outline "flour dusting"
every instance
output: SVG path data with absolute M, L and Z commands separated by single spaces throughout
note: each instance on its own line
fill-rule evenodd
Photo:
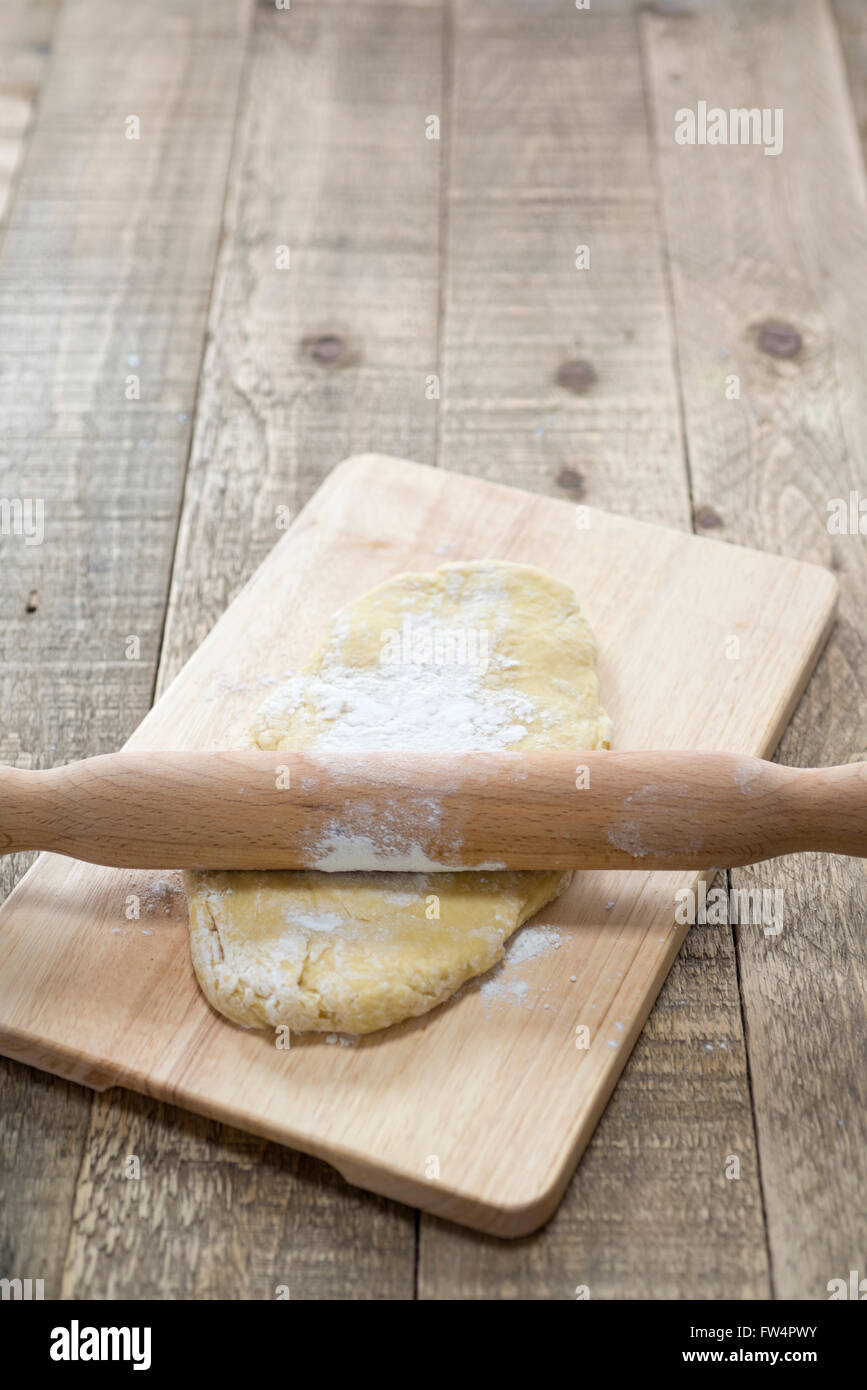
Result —
M 291 904 L 287 903 L 284 914 L 289 925 L 302 927 L 309 931 L 331 933 L 341 927 L 344 919 L 339 913 L 330 911 L 312 912 L 300 912 Z
M 532 1009 L 548 986 L 541 990 L 532 991 L 531 981 L 525 978 L 514 978 L 512 968 L 547 955 L 554 950 L 559 950 L 562 944 L 561 933 L 554 927 L 542 925 L 526 927 L 517 933 L 507 945 L 504 960 L 492 970 L 482 984 L 479 993 L 486 1006 L 509 1004 L 515 1004 Z
M 340 655 L 352 633 L 350 622 L 338 614 L 332 633 L 333 647 L 318 673 L 296 677 L 267 699 L 259 711 L 253 731 L 259 747 L 277 747 L 286 721 L 303 707 L 314 712 L 316 730 L 308 749 L 313 752 L 401 750 L 459 752 L 483 749 L 507 750 L 526 736 L 528 723 L 550 723 L 550 716 L 528 694 L 510 687 L 501 677 L 515 663 L 497 651 L 498 619 L 486 645 L 486 662 L 413 660 L 380 662 L 374 667 L 347 663 Z M 486 632 L 491 623 L 491 600 L 504 598 L 501 578 L 492 569 L 471 599 L 464 599 L 460 621 L 464 632 Z M 427 639 L 434 650 L 439 626 L 432 615 L 413 615 L 413 640 Z

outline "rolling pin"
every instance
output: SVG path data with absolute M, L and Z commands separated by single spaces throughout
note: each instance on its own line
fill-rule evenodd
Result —
M 47 850 L 104 865 L 133 868 L 382 870 L 515 869 L 700 869 L 733 867 L 784 854 L 812 850 L 867 857 L 867 762 L 822 769 L 794 769 L 747 756 L 708 751 L 556 751 L 461 753 L 376 752 L 315 756 L 301 752 L 235 750 L 223 752 L 119 752 L 40 772 L 0 767 L 0 852 Z

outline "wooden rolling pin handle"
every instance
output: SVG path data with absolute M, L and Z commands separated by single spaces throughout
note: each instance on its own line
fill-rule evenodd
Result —
M 792 818 L 793 852 L 813 850 L 832 852 L 858 857 L 867 857 L 867 761 L 832 767 L 815 769 L 783 769 L 786 800 Z
M 787 853 L 815 850 L 867 857 L 867 762 L 828 769 L 791 769 L 749 757 L 713 752 L 562 752 L 443 754 L 384 752 L 321 758 L 289 751 L 240 750 L 229 752 L 122 752 L 39 773 L 0 768 L 0 852 L 39 848 L 117 867 L 244 869 L 590 868 L 697 869 L 732 867 Z
M 45 834 L 43 796 L 46 786 L 43 772 L 32 773 L 4 765 L 0 770 L 0 854 L 43 848 L 42 840 Z

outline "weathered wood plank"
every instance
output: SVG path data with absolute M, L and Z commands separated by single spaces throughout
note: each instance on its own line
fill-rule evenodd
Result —
M 447 121 L 451 167 L 443 355 L 442 459 L 457 468 L 677 526 L 687 523 L 688 507 L 654 173 L 648 145 L 634 16 L 602 7 L 580 12 L 550 0 L 533 6 L 489 1 L 457 5 L 454 64 L 455 96 Z M 586 247 L 590 268 L 576 269 L 578 247 Z
M 337 460 L 354 451 L 378 448 L 433 461 L 437 404 L 425 396 L 425 377 L 437 371 L 440 143 L 425 139 L 425 118 L 439 111 L 443 35 L 441 4 L 315 4 L 296 1 L 290 11 L 258 8 L 251 63 L 233 165 L 159 678 L 163 689 L 279 537 L 284 507 L 293 515 Z M 264 1298 L 285 1282 L 295 1298 L 411 1298 L 416 1220 L 411 1210 L 350 1188 L 327 1166 L 176 1111 L 129 1097 L 109 1097 L 95 1108 L 65 1285 L 93 1296 L 141 1296 L 142 1285 L 164 1297 Z M 111 1183 L 121 1151 L 145 1154 L 146 1184 Z M 289 269 L 274 264 L 278 246 L 289 246 Z
M 281 1285 L 288 1287 L 291 1300 L 410 1298 L 413 1275 L 415 1213 L 349 1186 L 332 1168 L 291 1150 L 127 1092 L 96 1096 L 80 1180 L 76 1188 L 74 1218 L 62 1288 L 63 1297 L 97 1296 L 107 1299 L 276 1299 Z
M 450 213 L 443 335 L 442 462 L 463 470 L 687 528 L 690 523 L 662 235 L 643 99 L 640 46 L 635 18 L 624 6 L 571 10 L 557 4 L 459 4 L 455 34 L 454 95 L 450 111 Z M 421 1298 L 570 1298 L 585 1284 L 594 1298 L 762 1296 L 767 1290 L 765 1249 L 733 946 L 730 935 L 699 926 L 689 936 L 556 1217 L 540 1235 L 507 1246 L 422 1217 L 419 1280 Z M 741 1157 L 741 1181 L 726 1182 L 723 1167 L 732 1152 Z M 590 270 L 575 269 L 577 245 L 589 245 Z
M 867 144 L 867 11 L 860 0 L 832 0 L 832 13 L 836 26 L 839 45 L 848 78 L 848 89 L 863 150 Z
M 840 51 L 826 4 L 769 2 L 694 9 L 689 16 L 644 16 L 672 268 L 687 431 L 697 520 L 725 538 L 818 561 L 836 570 L 842 586 L 841 615 L 829 648 L 781 746 L 780 760 L 798 765 L 864 759 L 867 741 L 863 695 L 867 658 L 863 621 L 867 588 L 864 536 L 828 534 L 828 500 L 863 490 L 867 440 L 867 191 Z M 863 944 L 867 902 L 863 863 L 808 855 L 733 873 L 734 887 L 781 889 L 786 923 L 779 937 L 753 926 L 738 930 L 738 947 L 775 1294 L 792 1298 L 827 1298 L 827 1280 L 862 1267 L 867 1229 L 863 1199 L 867 1131 Z M 768 157 L 756 146 L 692 147 L 674 143 L 674 113 L 703 99 L 724 106 L 784 109 L 783 153 Z M 741 660 L 762 661 L 745 634 Z M 740 397 L 726 398 L 726 377 L 739 378 Z
M 426 396 L 426 379 L 437 371 L 440 154 L 443 142 L 426 139 L 426 117 L 440 111 L 443 31 L 440 3 L 406 8 L 395 3 L 353 5 L 294 3 L 291 11 L 257 13 L 257 46 L 230 193 L 181 528 L 160 681 L 164 688 L 331 468 L 344 457 L 369 450 L 433 463 L 438 402 Z M 289 268 L 277 267 L 278 248 L 288 248 Z
M 119 747 L 150 705 L 165 607 L 240 73 L 246 2 L 225 0 L 205 6 L 178 0 L 159 17 L 146 7 L 68 0 L 59 23 L 54 53 L 8 222 L 0 265 L 0 404 L 4 441 L 0 467 L 0 497 L 42 504 L 45 528 L 0 537 L 6 581 L 0 594 L 3 722 L 0 759 L 26 766 L 58 762 Z M 4 1272 L 45 1279 L 46 1297 L 57 1296 L 91 1094 L 4 1062 Z M 7 891 L 26 865 L 20 857 L 2 862 L 2 884 Z M 125 139 L 127 116 L 141 119 L 140 140 Z M 140 378 L 140 400 L 126 399 L 127 377 Z M 138 659 L 128 659 L 130 635 L 138 638 Z
M 0 225 L 8 214 L 17 174 L 32 127 L 34 113 L 46 71 L 61 0 L 32 0 L 27 4 L 4 6 L 0 12 Z

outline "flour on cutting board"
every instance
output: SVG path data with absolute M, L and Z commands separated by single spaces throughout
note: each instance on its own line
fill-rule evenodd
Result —
M 182 903 L 183 887 L 181 874 L 173 873 L 165 877 L 152 879 L 142 886 L 137 876 L 130 882 L 129 891 L 124 893 L 122 904 L 122 914 L 125 919 L 125 928 L 117 925 L 111 928 L 112 934 L 123 935 L 134 927 L 143 935 L 154 936 L 154 927 L 143 923 L 155 917 L 165 917 L 176 921 Z
M 530 978 L 516 972 L 516 968 L 561 949 L 562 941 L 561 933 L 556 927 L 544 925 L 523 927 L 506 944 L 504 959 L 485 976 L 478 991 L 486 1008 L 507 1005 L 518 1005 L 529 1009 L 533 1009 L 549 986 L 539 988 L 532 983 L 532 971 Z
M 179 875 L 172 879 L 166 878 L 159 878 L 151 881 L 139 895 L 143 909 L 149 916 L 160 912 L 164 915 L 171 915 L 173 908 L 175 895 L 182 894 L 182 885 Z
M 158 916 L 174 917 L 176 909 L 183 902 L 183 887 L 182 878 L 179 873 L 173 873 L 167 876 L 153 879 L 141 886 L 137 877 L 132 880 L 128 891 L 125 895 L 124 907 L 129 909 L 126 913 L 128 923 L 133 926 L 143 918 L 150 918 Z M 141 930 L 147 934 L 152 934 L 152 928 L 142 926 Z M 116 934 L 123 929 L 119 927 L 113 927 L 112 932 Z

